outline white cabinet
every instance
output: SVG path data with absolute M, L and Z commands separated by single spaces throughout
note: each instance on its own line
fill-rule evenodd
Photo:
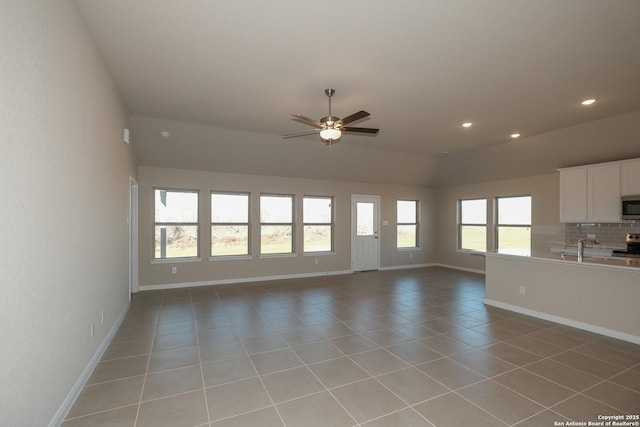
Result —
M 621 196 L 636 195 L 640 195 L 640 159 L 635 159 L 621 163 Z
M 587 168 L 571 168 L 573 169 L 560 170 L 560 222 L 576 223 L 583 222 L 587 222 Z
M 606 164 L 604 165 L 591 166 L 587 168 L 587 220 L 590 222 L 599 222 L 612 223 L 621 221 L 620 176 L 620 164 Z
M 620 163 L 608 163 L 560 170 L 560 222 L 578 223 L 583 222 L 594 222 L 613 223 L 621 221 L 620 204 Z

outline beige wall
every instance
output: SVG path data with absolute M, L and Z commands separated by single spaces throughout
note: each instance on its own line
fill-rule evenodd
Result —
M 487 198 L 488 218 L 494 218 L 494 205 L 493 201 L 496 197 L 526 195 L 532 195 L 532 252 L 547 251 L 549 243 L 556 241 L 564 241 L 564 225 L 559 223 L 559 181 L 558 173 L 515 179 L 486 182 L 481 183 L 441 188 L 437 190 L 437 210 L 436 215 L 437 231 L 436 238 L 438 247 L 436 261 L 442 264 L 474 270 L 484 270 L 485 261 L 484 256 L 457 251 L 457 203 L 459 199 Z M 494 243 L 490 237 L 495 235 L 495 229 L 489 224 L 488 251 L 495 250 Z
M 122 143 L 122 130 L 127 124 L 127 116 L 109 76 L 72 4 L 67 1 L 16 0 L 3 2 L 0 17 L 0 50 L 2 58 L 0 68 L 0 186 L 2 241 L 0 248 L 0 319 L 0 426 L 45 426 L 51 422 L 117 318 L 128 305 L 128 232 L 127 228 L 129 176 L 135 174 L 134 159 L 130 147 Z M 96 323 L 96 336 L 90 337 L 90 323 Z M 100 323 L 102 309 L 106 311 L 106 323 Z
M 487 257 L 486 286 L 486 297 L 489 303 L 501 307 L 514 310 L 634 342 L 640 343 L 640 312 L 637 308 L 637 303 L 640 299 L 640 269 L 631 268 L 619 269 L 586 263 L 518 257 L 492 254 Z M 520 294 L 520 286 L 525 286 L 525 294 Z
M 139 167 L 139 174 L 139 230 L 140 284 L 142 288 L 155 285 L 195 284 L 287 275 L 301 275 L 350 271 L 350 259 L 351 194 L 378 195 L 381 201 L 381 220 L 390 223 L 380 228 L 381 237 L 380 267 L 385 268 L 425 264 L 431 261 L 435 255 L 433 243 L 434 199 L 431 190 L 418 187 L 356 183 L 323 180 L 299 179 L 145 167 Z M 331 195 L 335 197 L 335 254 L 328 255 L 304 256 L 299 252 L 295 257 L 259 258 L 259 228 L 254 221 L 259 217 L 258 198 L 261 193 L 295 194 L 298 215 L 303 195 Z M 201 260 L 196 262 L 178 263 L 152 263 L 153 225 L 153 187 L 192 189 L 200 190 L 200 248 Z M 208 256 L 210 249 L 209 223 L 210 213 L 209 195 L 211 190 L 251 192 L 252 198 L 252 259 L 210 261 Z M 421 210 L 420 225 L 422 247 L 416 251 L 397 251 L 395 244 L 396 202 L 399 198 L 419 200 Z M 302 248 L 301 224 L 297 223 L 296 248 Z M 177 274 L 171 274 L 171 267 L 177 267 Z

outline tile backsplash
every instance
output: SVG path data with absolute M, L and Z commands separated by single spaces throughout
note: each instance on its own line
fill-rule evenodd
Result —
M 626 221 L 621 223 L 615 223 L 565 224 L 565 242 L 576 242 L 579 237 L 587 237 L 587 234 L 595 234 L 597 239 L 602 246 L 613 247 L 625 247 L 625 237 L 627 233 L 640 233 L 640 221 Z

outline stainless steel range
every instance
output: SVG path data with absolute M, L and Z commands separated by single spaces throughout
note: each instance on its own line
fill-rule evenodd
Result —
M 627 245 L 627 249 L 614 250 L 612 251 L 614 256 L 619 256 L 636 257 L 640 258 L 640 233 L 627 233 L 625 241 Z

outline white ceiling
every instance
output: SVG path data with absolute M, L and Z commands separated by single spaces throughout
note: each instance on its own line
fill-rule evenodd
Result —
M 509 134 L 518 130 L 525 138 L 566 127 L 640 109 L 640 0 L 401 0 L 394 2 L 378 0 L 325 1 L 263 0 L 76 0 L 131 115 L 274 136 L 311 128 L 289 119 L 294 112 L 317 119 L 329 113 L 324 88 L 336 88 L 332 104 L 334 115 L 344 117 L 361 109 L 371 112 L 371 118 L 357 125 L 382 129 L 376 137 L 345 135 L 339 144 L 427 156 L 450 155 L 509 141 Z M 306 136 L 287 144 L 321 144 L 317 136 Z M 597 97 L 599 101 L 587 109 L 578 102 L 587 97 Z M 140 159 L 154 157 L 139 147 Z M 467 130 L 460 126 L 466 120 L 475 124 Z

